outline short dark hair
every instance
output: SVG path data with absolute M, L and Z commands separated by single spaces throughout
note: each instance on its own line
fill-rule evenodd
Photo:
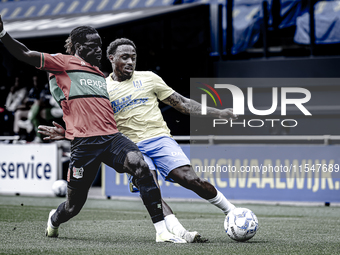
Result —
M 119 38 L 110 43 L 110 44 L 107 48 L 107 57 L 109 60 L 109 55 L 115 55 L 116 51 L 118 47 L 118 46 L 123 45 L 131 45 L 135 50 L 136 52 L 136 47 L 133 41 L 130 40 L 126 38 Z
M 63 46 L 66 48 L 66 53 L 73 55 L 75 54 L 75 44 L 78 43 L 82 44 L 87 40 L 86 35 L 90 34 L 94 34 L 98 33 L 96 29 L 92 27 L 88 26 L 80 26 L 72 30 L 69 36 L 65 42 L 67 43 Z

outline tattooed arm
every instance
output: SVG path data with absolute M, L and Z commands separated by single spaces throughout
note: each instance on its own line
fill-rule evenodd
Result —
M 204 117 L 205 116 L 201 114 L 201 104 L 191 99 L 189 99 L 183 96 L 176 92 L 174 92 L 174 93 L 162 101 L 164 103 L 170 106 L 171 106 L 182 113 L 188 115 Z M 207 117 L 212 117 L 228 119 L 231 118 L 236 120 L 237 116 L 233 114 L 233 110 L 229 108 L 221 110 L 215 108 L 209 107 L 207 107 Z

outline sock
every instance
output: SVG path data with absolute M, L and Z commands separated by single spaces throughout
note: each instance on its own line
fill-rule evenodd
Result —
M 167 230 L 173 234 L 179 237 L 182 237 L 187 230 L 185 229 L 179 221 L 174 214 L 170 214 L 170 215 L 165 216 L 165 218 L 164 218 Z
M 136 183 L 139 189 L 141 198 L 142 198 L 144 204 L 148 211 L 153 223 L 156 223 L 160 221 L 164 221 L 164 219 L 161 200 L 160 190 L 159 189 L 156 185 L 154 181 L 153 177 L 151 173 L 148 174 L 150 175 L 145 176 L 142 178 L 136 180 Z
M 154 224 L 155 230 L 156 228 L 156 233 L 159 234 L 165 232 L 163 231 L 167 231 L 166 225 L 164 220 L 160 220 L 162 221 L 159 221 L 155 223 Z
M 226 216 L 233 208 L 234 210 L 235 206 L 227 200 L 223 194 L 219 191 L 217 189 L 217 196 L 215 198 L 209 199 L 208 200 L 210 203 L 221 209 L 224 213 Z
M 59 228 L 55 226 L 52 224 L 51 218 L 53 217 L 49 218 L 48 223 L 49 226 L 53 229 Z

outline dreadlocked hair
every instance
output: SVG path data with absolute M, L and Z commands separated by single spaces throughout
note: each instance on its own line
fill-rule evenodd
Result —
M 73 55 L 75 54 L 75 44 L 78 43 L 82 44 L 87 40 L 86 35 L 90 34 L 94 34 L 98 33 L 97 30 L 92 27 L 88 26 L 80 26 L 72 30 L 69 36 L 66 40 L 66 44 L 64 46 L 66 49 L 66 53 Z
M 118 46 L 123 45 L 131 45 L 135 50 L 136 52 L 136 47 L 133 41 L 130 40 L 126 38 L 119 38 L 121 39 L 117 39 L 110 43 L 110 44 L 107 49 L 107 56 L 108 60 L 110 55 L 115 55 L 116 51 L 118 47 Z

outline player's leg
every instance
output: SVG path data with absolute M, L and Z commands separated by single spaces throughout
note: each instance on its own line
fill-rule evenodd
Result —
M 172 179 L 179 184 L 184 187 L 195 192 L 196 194 L 205 199 L 222 210 L 226 216 L 229 211 L 235 208 L 235 206 L 227 200 L 228 199 L 210 183 L 203 179 L 199 178 L 191 166 L 185 165 L 172 170 L 167 176 Z
M 89 189 L 99 169 L 101 162 L 100 155 L 103 151 L 101 144 L 96 144 L 94 138 L 76 138 L 71 144 L 71 155 L 67 178 L 68 184 L 68 189 L 66 201 L 60 204 L 57 209 L 50 212 L 46 231 L 46 236 L 51 237 L 58 237 L 58 229 L 60 225 L 77 215 L 81 210 L 87 199 Z
M 168 232 L 164 219 L 160 191 L 155 182 L 154 178 L 149 169 L 147 164 L 143 159 L 142 153 L 138 151 L 131 151 L 127 153 L 126 158 L 124 164 L 124 170 L 133 176 L 134 176 L 134 180 L 140 192 L 140 195 L 144 204 L 148 211 L 153 223 L 156 230 L 156 242 L 164 242 L 185 243 L 186 241 L 173 235 Z
M 178 151 L 179 146 L 174 140 L 169 137 L 156 137 L 158 138 L 149 139 L 145 141 L 138 143 L 137 145 L 141 152 L 150 169 L 157 169 L 161 175 L 165 178 L 171 170 L 180 164 L 187 163 L 191 163 L 185 156 L 185 160 L 183 162 L 181 159 L 167 156 L 173 152 Z M 200 234 L 196 231 L 191 232 L 185 229 L 174 214 L 172 213 L 170 214 L 165 214 L 165 222 L 168 230 L 175 235 L 184 239 L 188 242 L 203 242 L 208 240 L 201 238 Z M 169 206 L 169 213 L 171 209 Z
M 196 231 L 191 232 L 185 229 L 173 212 L 169 205 L 162 198 L 162 202 L 164 218 L 165 223 L 167 228 L 169 232 L 179 237 L 184 239 L 189 243 L 196 242 L 200 242 L 204 240 L 201 238 L 200 234 Z M 158 182 L 158 176 L 156 171 L 155 170 L 151 170 L 151 172 L 158 187 L 160 188 Z
M 162 199 L 162 203 L 164 219 L 167 229 L 169 232 L 181 238 L 185 239 L 189 243 L 194 242 L 198 242 L 207 241 L 202 239 L 200 235 L 196 231 L 190 232 L 184 228 L 175 215 L 174 215 L 172 210 L 168 204 Z M 158 182 L 158 175 L 156 169 L 155 171 L 156 168 L 151 158 L 149 157 L 144 153 L 142 153 L 143 155 L 144 160 L 148 165 L 151 172 L 154 178 L 154 180 L 159 189 L 160 189 Z M 133 180 L 132 176 L 129 176 L 130 188 L 130 192 L 135 192 L 139 190 L 133 182 Z M 139 147 L 140 150 L 143 150 L 143 147 Z
M 192 232 L 190 232 L 184 228 L 175 215 L 174 215 L 172 210 L 168 204 L 162 199 L 162 203 L 164 219 L 167 229 L 169 232 L 179 237 L 184 239 L 188 242 L 190 243 L 195 242 L 200 242 L 207 241 L 202 239 L 200 235 L 196 231 Z M 156 184 L 160 189 L 158 182 L 158 176 L 156 171 L 154 170 L 150 170 L 154 178 Z M 150 165 L 148 161 L 149 160 L 145 160 L 147 156 L 143 155 L 144 159 L 148 164 L 150 169 L 150 167 Z M 133 181 L 130 177 L 129 181 L 133 183 Z M 137 187 L 134 188 L 138 191 Z M 134 186 L 136 186 L 137 185 L 135 183 Z M 151 166 L 152 167 L 154 167 L 154 165 Z
M 161 197 L 160 192 L 147 165 L 142 158 L 142 154 L 137 151 L 129 151 L 126 156 L 123 166 L 123 171 L 124 171 L 132 175 L 137 186 L 140 191 L 141 197 L 154 223 L 164 219 L 161 202 Z M 115 170 L 120 169 L 116 167 Z
M 162 199 L 164 198 L 161 198 L 162 205 L 164 218 L 167 223 L 166 217 L 170 215 L 174 215 L 172 210 L 168 204 Z M 156 170 L 150 170 L 150 171 L 153 176 L 155 182 L 158 188 L 160 189 L 160 187 L 158 181 L 158 176 Z
M 186 241 L 171 234 L 166 228 L 163 214 L 160 190 L 157 186 L 146 162 L 144 161 L 143 156 L 136 145 L 130 140 L 118 133 L 111 144 L 110 152 L 107 156 L 111 158 L 105 158 L 104 162 L 108 162 L 117 172 L 130 174 L 134 177 L 134 181 L 140 192 L 140 195 L 145 206 L 151 218 L 156 230 L 156 242 L 186 243 Z
M 217 190 L 214 186 L 207 181 L 198 177 L 194 170 L 190 165 L 190 161 L 176 141 L 169 137 L 161 137 L 157 139 L 150 139 L 150 141 L 143 142 L 136 144 L 139 146 L 143 146 L 146 154 L 151 158 L 163 177 L 167 180 L 177 182 L 182 186 L 195 192 L 196 194 L 205 199 L 219 208 L 226 214 L 235 207 L 226 199 L 222 193 Z
M 160 189 L 158 182 L 158 176 L 155 165 L 153 164 L 152 159 L 145 154 L 144 155 L 142 152 L 144 161 L 146 162 L 153 176 L 155 182 L 158 188 Z M 164 217 L 173 214 L 172 210 L 168 204 L 162 198 L 162 202 L 163 212 Z M 130 191 L 133 192 L 138 192 L 138 188 L 137 188 L 135 183 L 134 182 L 133 177 L 129 175 L 128 178 L 129 176 Z
M 51 210 L 48 219 L 47 227 L 46 232 L 46 236 L 51 237 L 58 237 L 59 232 L 58 231 L 59 225 L 67 221 L 77 215 L 81 210 L 87 199 L 88 192 L 84 191 L 74 190 L 68 188 L 67 193 L 67 200 L 59 205 L 57 209 Z

